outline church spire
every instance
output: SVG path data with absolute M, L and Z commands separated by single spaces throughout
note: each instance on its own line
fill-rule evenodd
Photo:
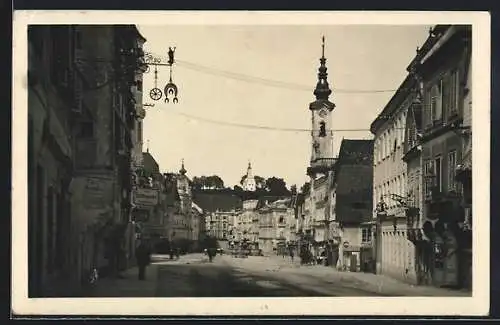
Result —
M 327 80 L 328 73 L 327 75 L 326 59 L 324 55 L 325 49 L 325 38 L 323 35 L 322 40 L 322 56 L 320 59 L 320 66 L 318 70 L 318 82 L 314 91 L 314 95 L 315 95 L 317 100 L 328 100 L 329 95 L 332 93 Z
M 179 171 L 181 175 L 185 175 L 187 172 L 187 171 L 184 166 L 184 159 L 180 160 L 182 161 L 182 163 L 180 171 Z
M 251 178 L 253 177 L 252 172 L 252 168 L 250 160 L 248 163 L 247 174 L 247 178 Z

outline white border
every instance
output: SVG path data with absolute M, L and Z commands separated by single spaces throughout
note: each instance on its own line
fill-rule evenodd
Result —
M 13 121 L 12 217 L 12 310 L 16 315 L 29 314 L 46 315 L 55 314 L 76 315 L 81 314 L 114 315 L 316 315 L 487 315 L 489 308 L 489 222 L 490 93 L 490 15 L 486 12 L 300 12 L 189 11 L 15 11 L 13 18 Z M 385 298 L 350 297 L 314 298 L 124 298 L 111 299 L 85 298 L 27 299 L 27 41 L 27 24 L 55 24 L 117 24 L 121 23 L 143 25 L 203 25 L 207 24 L 228 25 L 404 25 L 473 24 L 472 86 L 473 100 L 473 141 L 474 145 L 473 160 L 474 241 L 473 248 L 473 296 L 463 298 L 407 297 Z

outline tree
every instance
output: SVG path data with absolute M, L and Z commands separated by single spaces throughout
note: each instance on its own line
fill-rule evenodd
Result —
M 304 194 L 309 194 L 310 188 L 310 182 L 306 182 L 301 188 L 300 192 Z
M 273 177 L 267 179 L 265 183 L 266 185 L 267 190 L 273 195 L 290 195 L 290 191 L 288 190 L 286 186 L 286 182 L 281 178 Z
M 293 195 L 297 194 L 297 187 L 295 184 L 291 186 L 290 189 L 291 194 L 293 194 Z
M 266 184 L 266 180 L 263 177 L 259 176 L 254 176 L 255 181 L 256 183 L 256 187 L 259 188 L 265 188 Z
M 193 177 L 192 184 L 193 188 L 198 190 L 203 189 L 224 189 L 224 182 L 220 177 L 216 175 L 211 175 L 213 176 L 209 176 Z
M 214 189 L 224 189 L 224 182 L 220 177 L 216 175 L 212 175 L 212 176 L 207 177 L 206 183 L 207 187 Z

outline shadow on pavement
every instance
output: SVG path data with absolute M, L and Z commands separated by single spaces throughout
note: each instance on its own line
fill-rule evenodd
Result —
M 204 261 L 200 261 L 195 263 L 174 265 L 168 264 L 158 265 L 158 276 L 156 296 L 161 297 L 276 297 L 299 296 L 325 296 L 314 291 L 288 283 L 260 275 L 248 274 L 239 272 L 225 265 L 208 263 Z

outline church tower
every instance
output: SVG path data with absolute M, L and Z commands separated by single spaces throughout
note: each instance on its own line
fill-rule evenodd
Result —
M 243 185 L 243 190 L 245 191 L 249 191 L 254 192 L 256 189 L 256 183 L 252 170 L 251 164 L 249 161 L 248 165 L 246 177 L 242 185 Z
M 311 146 L 311 156 L 310 165 L 307 169 L 307 173 L 310 178 L 310 192 L 307 199 L 309 200 L 311 208 L 312 234 L 315 241 L 320 242 L 327 240 L 329 237 L 329 214 L 325 208 L 317 207 L 318 203 L 324 200 L 324 194 L 316 195 L 317 190 L 323 193 L 329 191 L 323 187 L 331 183 L 324 178 L 331 179 L 333 169 L 336 161 L 333 152 L 333 138 L 331 114 L 336 105 L 328 100 L 332 92 L 327 81 L 327 71 L 325 53 L 325 40 L 323 36 L 322 41 L 322 54 L 318 71 L 318 80 L 314 93 L 316 100 L 309 105 L 312 117 Z
M 327 81 L 327 75 L 326 59 L 324 55 L 325 45 L 325 39 L 323 36 L 322 41 L 322 55 L 320 59 L 320 66 L 318 70 L 318 81 L 314 93 L 316 100 L 308 105 L 312 115 L 311 150 L 311 155 L 310 166 L 308 169 L 308 175 L 314 179 L 319 174 L 327 174 L 333 165 L 334 158 L 333 149 L 333 134 L 331 126 L 331 114 L 336 105 L 328 100 L 332 92 Z

